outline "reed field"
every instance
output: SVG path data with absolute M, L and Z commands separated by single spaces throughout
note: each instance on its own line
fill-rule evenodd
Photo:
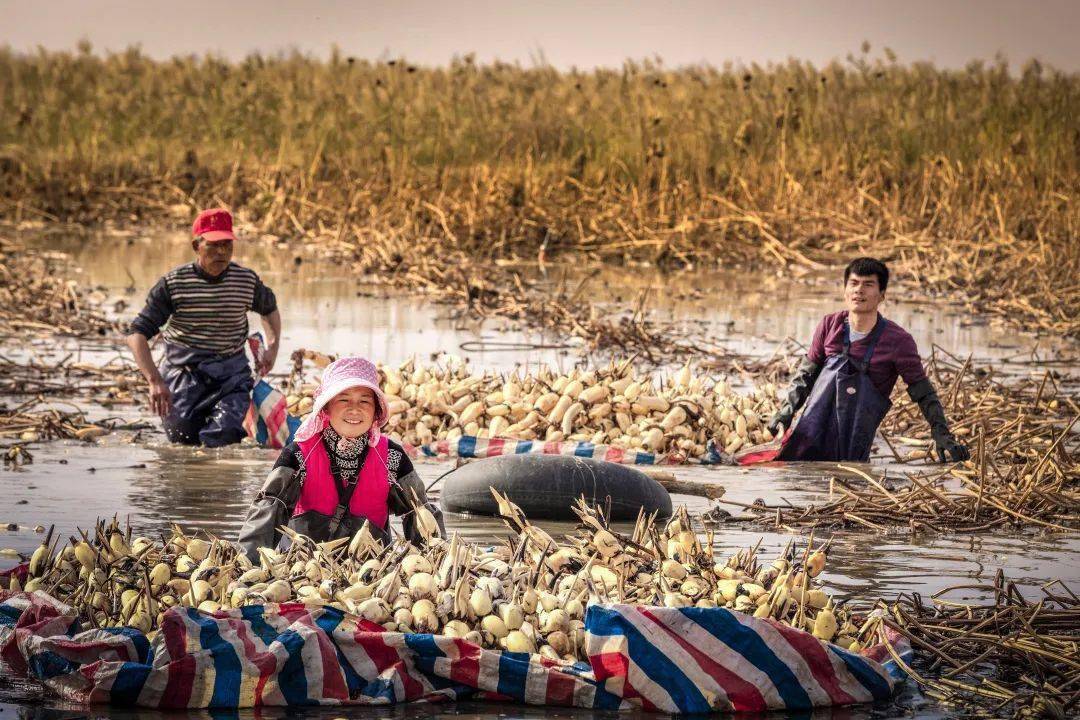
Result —
M 621 69 L 578 72 L 503 64 L 479 65 L 466 56 L 440 68 L 415 67 L 406 61 L 370 62 L 335 54 L 326 62 L 302 56 L 251 56 L 238 64 L 203 56 L 154 61 L 136 51 L 100 56 L 83 47 L 73 53 L 0 51 L 0 219 L 82 223 L 186 226 L 197 207 L 226 204 L 263 233 L 345 247 L 363 270 L 402 284 L 447 293 L 480 312 L 530 315 L 546 300 L 509 263 L 567 259 L 650 264 L 650 272 L 707 266 L 803 270 L 837 266 L 861 253 L 893 261 L 897 274 L 929 293 L 967 302 L 973 310 L 1044 332 L 1080 337 L 1080 122 L 1080 77 L 1030 63 L 1012 70 L 1001 60 L 949 71 L 926 64 L 904 64 L 864 47 L 863 52 L 823 68 L 796 61 L 777 66 L 665 68 L 660 62 L 627 62 Z M 584 322 L 570 309 L 567 325 Z

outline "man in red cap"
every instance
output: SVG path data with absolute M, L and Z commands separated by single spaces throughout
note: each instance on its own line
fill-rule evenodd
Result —
M 249 406 L 254 380 L 244 349 L 248 334 L 248 311 L 260 314 L 268 345 L 256 371 L 263 376 L 272 369 L 279 349 L 281 322 L 274 293 L 263 283 L 255 272 L 232 262 L 234 238 L 231 213 L 221 208 L 201 211 L 192 227 L 195 261 L 172 269 L 157 282 L 148 295 L 146 306 L 132 322 L 127 339 L 138 366 L 148 383 L 151 409 L 161 417 L 169 441 L 213 447 L 239 442 L 247 435 L 242 425 Z M 165 353 L 160 368 L 154 365 L 148 341 L 160 332 L 164 341 Z

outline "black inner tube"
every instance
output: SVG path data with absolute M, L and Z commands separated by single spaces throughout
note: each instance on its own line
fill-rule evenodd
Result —
M 501 456 L 473 462 L 444 474 L 445 481 L 440 496 L 440 503 L 444 511 L 485 515 L 497 515 L 497 504 L 490 490 L 494 488 L 521 508 L 528 518 L 570 520 L 577 518 L 571 510 L 576 499 L 583 496 L 587 502 L 610 506 L 609 520 L 634 520 L 641 511 L 667 517 L 672 511 L 671 500 L 666 490 L 650 477 L 633 467 L 572 456 L 530 454 Z

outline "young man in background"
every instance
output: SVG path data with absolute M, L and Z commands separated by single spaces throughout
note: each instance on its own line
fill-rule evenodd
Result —
M 878 313 L 890 279 L 887 266 L 878 260 L 864 257 L 852 261 L 844 271 L 844 297 L 846 309 L 826 316 L 817 327 L 807 356 L 796 372 L 779 411 L 769 420 L 769 428 L 774 434 L 790 427 L 777 460 L 867 461 L 876 431 L 891 405 L 890 396 L 898 376 L 905 381 L 909 396 L 918 406 L 930 426 L 936 452 L 940 462 L 969 460 L 969 450 L 952 435 L 940 400 L 923 367 L 915 341 L 907 331 Z M 792 419 L 801 408 L 803 412 L 793 428 Z

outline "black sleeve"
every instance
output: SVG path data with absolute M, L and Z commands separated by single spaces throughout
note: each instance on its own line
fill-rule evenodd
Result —
M 286 467 L 295 471 L 300 469 L 300 461 L 297 456 L 298 446 L 295 442 L 291 442 L 284 447 L 281 452 L 272 469 L 276 469 L 280 467 Z
M 264 316 L 273 313 L 277 308 L 276 296 L 272 290 L 262 282 L 260 278 L 256 277 L 256 283 L 252 303 L 252 311 Z
M 282 451 L 277 462 L 269 473 L 260 490 L 251 503 L 238 536 L 238 543 L 252 562 L 258 562 L 258 547 L 276 547 L 280 539 L 279 527 L 286 524 L 294 509 L 299 492 L 297 446 L 291 442 Z
M 793 418 L 804 405 L 811 393 L 817 378 L 821 374 L 822 366 L 817 364 L 808 356 L 802 360 L 799 367 L 793 377 L 778 409 L 768 421 L 768 429 L 775 434 L 781 425 L 790 429 Z
M 173 313 L 174 308 L 165 278 L 161 278 L 148 293 L 146 305 L 134 320 L 130 323 L 128 334 L 138 333 L 143 335 L 149 340 L 155 336 Z
M 401 457 L 396 472 L 396 478 L 403 478 L 415 472 L 415 470 L 410 458 L 406 452 L 402 449 L 401 451 Z

